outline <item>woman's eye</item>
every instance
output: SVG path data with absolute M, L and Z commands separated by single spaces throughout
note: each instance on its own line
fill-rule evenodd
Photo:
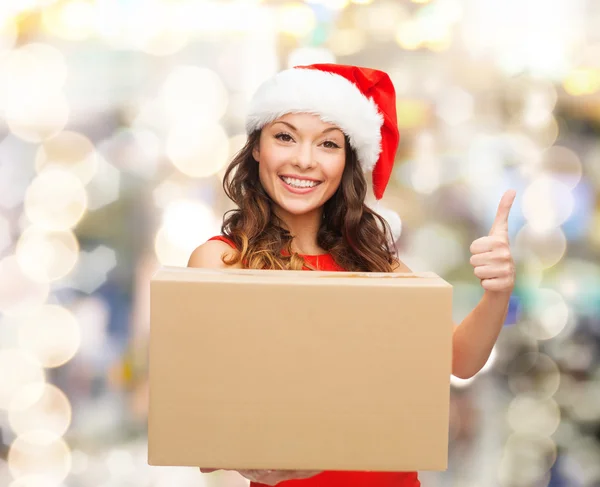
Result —
M 285 142 L 289 142 L 293 140 L 291 136 L 289 134 L 283 133 L 279 133 L 274 137 Z
M 331 141 L 325 141 L 324 143 L 325 147 L 332 149 L 339 148 L 339 147 L 335 142 Z

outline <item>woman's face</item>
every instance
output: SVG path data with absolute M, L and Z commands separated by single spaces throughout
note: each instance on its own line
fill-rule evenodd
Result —
M 331 198 L 340 184 L 345 165 L 346 153 L 344 133 L 334 125 L 322 121 L 318 116 L 310 114 L 287 114 L 267 125 L 262 130 L 258 144 L 253 151 L 253 157 L 258 162 L 260 182 L 267 193 L 278 207 L 285 213 L 300 215 L 320 210 L 327 200 Z

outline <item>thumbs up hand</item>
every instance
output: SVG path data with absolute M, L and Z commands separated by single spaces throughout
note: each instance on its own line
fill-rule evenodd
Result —
M 515 267 L 510 248 L 508 236 L 508 216 L 516 195 L 515 190 L 509 190 L 503 196 L 499 204 L 496 216 L 488 236 L 477 239 L 470 246 L 471 257 L 470 262 L 474 269 L 475 276 L 479 278 L 483 288 L 488 292 L 510 294 L 514 288 L 515 278 Z

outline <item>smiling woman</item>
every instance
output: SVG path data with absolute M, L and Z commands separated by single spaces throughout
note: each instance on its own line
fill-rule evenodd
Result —
M 351 66 L 331 65 L 315 65 L 284 71 L 262 85 L 252 101 L 246 125 L 248 140 L 226 170 L 223 183 L 226 194 L 238 207 L 225 215 L 221 235 L 211 238 L 192 253 L 188 265 L 196 267 L 234 267 L 288 270 L 367 271 L 390 272 L 408 269 L 396 258 L 387 222 L 365 204 L 368 187 L 365 173 L 372 170 L 375 196 L 381 198 L 390 177 L 399 138 L 396 117 L 394 88 L 387 74 L 379 71 Z M 265 470 L 238 470 L 256 487 L 279 484 L 291 487 L 415 487 L 420 485 L 416 472 L 320 472 Z M 202 471 L 212 471 L 216 465 L 207 465 Z

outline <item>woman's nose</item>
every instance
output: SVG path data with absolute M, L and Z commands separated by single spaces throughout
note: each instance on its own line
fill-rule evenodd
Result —
M 297 166 L 304 169 L 308 169 L 314 167 L 315 163 L 314 160 L 314 156 L 311 144 L 301 144 L 298 148 L 298 153 L 297 151 L 295 162 Z

